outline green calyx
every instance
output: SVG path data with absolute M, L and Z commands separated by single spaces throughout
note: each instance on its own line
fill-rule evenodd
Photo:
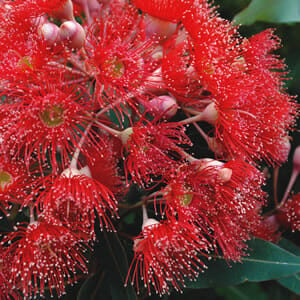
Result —
M 1 172 L 0 170 L 0 186 L 2 191 L 4 191 L 6 188 L 7 187 L 12 184 L 13 180 L 13 178 L 11 174 L 7 172 L 2 170 Z
M 64 111 L 62 107 L 58 105 L 54 105 L 50 106 L 41 113 L 40 114 L 40 118 L 44 125 L 50 128 L 58 127 L 59 126 L 63 123 L 64 123 Z
M 124 75 L 125 71 L 125 67 L 124 63 L 118 58 L 117 57 L 113 58 L 104 62 L 102 67 L 107 73 L 107 75 L 115 79 L 119 79 L 120 78 Z

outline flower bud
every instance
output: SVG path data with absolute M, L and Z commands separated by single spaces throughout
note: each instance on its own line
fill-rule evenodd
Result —
M 170 37 L 173 33 L 175 33 L 177 26 L 177 24 L 165 21 L 159 19 L 148 15 L 147 17 L 146 15 L 146 38 L 150 38 L 154 35 L 158 37 L 159 37 L 160 41 L 164 41 Z
M 66 2 L 51 13 L 52 16 L 60 20 L 66 21 L 67 20 L 73 21 L 74 20 L 73 9 L 73 4 L 71 0 L 67 0 Z
M 39 29 L 39 34 L 44 38 L 47 43 L 47 44 L 52 45 L 59 40 L 59 27 L 56 25 L 52 23 L 45 23 L 47 24 L 43 24 Z
M 81 25 L 74 21 L 65 21 L 61 26 L 59 32 L 59 36 L 61 40 L 62 41 L 66 41 L 69 47 L 72 48 L 80 49 L 83 45 L 85 40 L 85 32 Z
M 168 91 L 163 80 L 161 67 L 157 68 L 152 74 L 146 78 L 145 85 L 147 92 L 150 93 L 157 95 L 162 95 L 168 93 Z
M 149 103 L 149 108 L 153 114 L 158 115 L 163 115 L 168 119 L 176 115 L 178 108 L 178 106 L 175 98 L 165 95 L 166 96 L 161 96 L 153 98 Z
M 89 0 L 88 5 L 90 13 L 90 15 L 94 18 L 100 16 L 101 8 L 101 6 L 97 0 Z

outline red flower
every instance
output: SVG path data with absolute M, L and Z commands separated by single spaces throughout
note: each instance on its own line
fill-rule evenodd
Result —
M 196 1 L 186 12 L 183 18 L 182 22 L 185 28 L 191 37 L 193 42 L 191 47 L 194 51 L 193 55 L 195 56 L 195 65 L 200 81 L 204 87 L 204 89 L 214 94 L 223 94 L 223 89 L 226 88 L 226 83 L 232 78 L 238 75 L 238 71 L 234 64 L 240 56 L 240 45 L 241 40 L 237 32 L 237 27 L 232 25 L 230 22 L 219 17 L 214 7 L 213 7 L 205 1 Z
M 23 91 L 17 99 L 15 104 L 5 104 L 0 107 L 1 112 L 8 117 L 1 120 L 1 126 L 5 126 L 7 129 L 3 134 L 4 145 L 7 144 L 12 148 L 11 151 L 15 151 L 15 156 L 24 153 L 24 159 L 27 165 L 32 155 L 36 155 L 41 165 L 47 162 L 47 154 L 55 172 L 58 166 L 58 159 L 55 153 L 59 152 L 64 166 L 68 164 L 70 155 L 79 145 L 80 138 L 89 124 L 94 120 L 92 116 L 93 110 L 92 104 L 82 95 L 77 87 L 67 86 L 63 84 L 63 78 L 59 78 L 50 83 L 42 82 L 42 80 L 51 80 L 46 74 L 39 79 L 35 81 L 36 87 L 23 87 Z M 91 129 L 87 137 L 87 141 L 91 142 Z M 7 122 L 11 126 L 6 126 Z M 12 116 L 11 112 L 15 113 Z M 20 98 L 22 100 L 17 102 Z
M 138 294 L 140 292 L 139 281 L 142 278 L 150 296 L 152 286 L 158 295 L 169 294 L 171 287 L 178 291 L 181 291 L 186 278 L 193 280 L 198 276 L 200 269 L 205 267 L 204 263 L 199 259 L 198 254 L 208 250 L 207 242 L 199 233 L 198 229 L 194 226 L 185 222 L 179 222 L 173 219 L 166 221 L 158 222 L 148 218 L 148 225 L 143 226 L 143 230 L 139 236 L 135 238 L 134 245 L 135 255 L 128 273 L 126 284 L 130 275 L 132 276 L 132 284 L 136 282 Z
M 10 80 L 4 85 L 7 90 L 11 84 L 17 85 L 23 83 L 24 86 L 24 81 L 28 84 L 32 76 L 38 71 L 45 70 L 49 71 L 52 67 L 47 62 L 52 61 L 59 56 L 61 58 L 65 57 L 66 51 L 64 51 L 62 46 L 57 46 L 49 47 L 45 41 L 39 36 L 38 31 L 39 23 L 42 23 L 42 16 L 44 13 L 40 11 L 32 1 L 14 1 L 12 6 L 12 1 L 2 1 L 0 5 L 0 20 L 1 24 L 0 43 L 0 58 L 1 62 L 0 67 L 0 80 Z
M 45 13 L 50 13 L 57 10 L 63 6 L 68 0 L 50 0 L 52 1 L 44 0 L 34 0 L 35 5 L 39 8 Z
M 30 188 L 30 184 L 32 183 L 33 179 L 30 175 L 26 168 L 24 162 L 15 160 L 8 157 L 9 156 L 2 155 L 0 158 L 1 159 L 0 164 L 0 190 L 1 204 L 8 207 L 8 202 L 16 203 L 18 204 L 22 204 L 25 197 Z
M 162 73 L 166 86 L 176 98 L 178 101 L 192 105 L 193 102 L 199 102 L 202 97 L 203 87 L 198 77 L 198 75 L 194 67 L 195 63 L 193 55 L 189 36 L 182 30 L 165 44 L 162 63 Z
M 81 175 L 80 171 L 71 169 L 66 169 L 62 174 L 56 177 L 50 176 L 43 178 L 38 185 L 37 190 L 45 186 L 46 188 L 39 196 L 37 200 L 36 205 L 43 209 L 44 213 L 46 219 L 50 218 L 50 220 L 54 217 L 61 222 L 72 231 L 81 232 L 88 235 L 88 240 L 90 237 L 94 238 L 94 226 L 96 215 L 98 215 L 101 229 L 114 230 L 110 217 L 117 216 L 117 204 L 113 194 L 108 188 L 99 182 L 90 178 L 85 175 Z
M 112 137 L 107 136 L 103 134 L 100 138 L 103 142 L 98 147 L 92 146 L 87 146 L 85 151 L 88 155 L 85 160 L 88 167 L 91 173 L 91 177 L 105 186 L 115 195 L 124 195 L 124 184 L 121 177 L 119 173 L 118 161 L 121 157 L 121 153 L 122 145 L 119 139 Z
M 151 86 L 151 82 L 147 79 L 151 74 L 150 70 L 153 66 L 154 59 L 152 57 L 154 48 L 154 44 L 152 40 L 145 40 L 143 32 L 142 19 L 139 15 L 138 10 L 129 5 L 122 6 L 114 3 L 98 22 L 92 25 L 87 34 L 85 48 L 87 55 L 86 66 L 95 77 L 96 81 L 97 97 L 100 105 L 107 105 L 119 99 L 121 103 L 135 107 L 133 98 L 144 99 L 145 86 Z M 116 106 L 121 109 L 120 105 Z
M 126 167 L 134 181 L 142 185 L 150 183 L 152 177 L 167 176 L 170 171 L 175 168 L 178 163 L 178 159 L 182 159 L 180 154 L 182 151 L 179 145 L 185 146 L 191 144 L 184 132 L 184 127 L 177 123 L 165 122 L 163 123 L 149 122 L 142 118 L 134 127 L 126 130 L 127 138 L 127 142 L 125 145 L 128 155 L 125 161 Z M 170 155 L 172 151 L 173 156 Z
M 241 156 L 249 160 L 263 159 L 271 163 L 280 161 L 284 150 L 287 133 L 294 123 L 296 112 L 296 105 L 292 97 L 285 93 L 283 86 L 282 72 L 276 72 L 276 70 L 283 70 L 284 64 L 276 57 L 268 52 L 279 47 L 278 38 L 271 33 L 273 32 L 269 30 L 252 37 L 248 42 L 244 42 L 244 53 L 243 58 L 245 61 L 246 72 L 242 73 L 239 78 L 233 79 L 227 85 L 223 95 L 217 95 L 215 104 L 218 115 L 216 123 L 216 142 L 222 144 L 231 157 Z
M 276 215 L 276 216 L 280 223 L 286 227 L 290 228 L 294 231 L 300 231 L 300 192 L 287 200 L 280 209 L 280 211 L 278 215 Z
M 205 161 L 179 167 L 176 176 L 169 183 L 165 190 L 165 195 L 169 208 L 167 211 L 168 215 L 178 215 L 179 219 L 188 220 L 198 226 L 209 239 L 211 239 L 217 251 L 217 245 L 221 248 L 224 256 L 228 259 L 239 260 L 246 247 L 245 241 L 249 239 L 254 225 L 257 227 L 261 220 L 257 206 L 261 206 L 264 201 L 264 192 L 260 189 L 263 182 L 263 176 L 252 166 L 240 160 L 231 161 L 227 163 L 223 163 L 211 160 L 203 160 Z
M 178 22 L 180 21 L 185 10 L 186 10 L 190 7 L 193 0 L 146 0 L 148 1 L 140 0 L 133 0 L 134 3 L 138 8 L 152 16 L 168 21 L 173 22 Z
M 278 39 L 270 29 L 247 40 L 242 40 L 237 33 L 237 28 L 232 26 L 230 22 L 220 18 L 208 4 L 191 6 L 192 18 L 190 18 L 188 12 L 182 22 L 193 39 L 195 62 L 195 67 L 204 89 L 211 93 L 214 100 L 217 117 L 215 124 L 215 137 L 214 144 L 218 145 L 216 151 L 221 153 L 226 157 L 234 158 L 239 157 L 251 161 L 262 159 L 272 163 L 280 159 L 287 133 L 294 123 L 296 108 L 293 98 L 286 94 L 283 87 L 284 65 L 275 55 L 270 54 L 271 50 L 276 50 L 279 46 Z
M 67 229 L 51 220 L 51 223 L 41 222 L 36 222 L 29 224 L 27 228 L 22 226 L 18 227 L 17 231 L 11 233 L 3 239 L 3 243 L 9 243 L 6 253 L 13 255 L 11 280 L 14 285 L 19 286 L 24 296 L 27 297 L 35 296 L 39 293 L 43 297 L 47 284 L 52 296 L 55 289 L 59 297 L 65 293 L 65 284 L 73 282 L 72 276 L 76 279 L 76 274 L 79 270 L 87 273 L 86 260 L 83 253 L 87 248 L 80 244 L 80 239 Z
M 277 221 L 276 216 L 272 215 L 272 216 L 262 218 L 262 221 L 257 225 L 259 226 L 254 226 L 254 227 L 251 234 L 256 237 L 263 239 L 267 241 L 272 241 L 270 242 L 276 243 L 280 240 L 281 236 L 281 232 L 279 230 L 279 225 Z
M 0 247 L 0 298 L 1 300 L 12 299 L 21 299 L 12 283 L 10 282 L 11 272 L 11 268 L 12 268 L 11 264 L 13 260 L 13 257 L 11 253 L 7 253 L 6 248 L 1 246 Z

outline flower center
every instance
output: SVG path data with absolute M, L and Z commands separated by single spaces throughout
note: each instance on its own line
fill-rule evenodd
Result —
M 193 195 L 192 188 L 187 184 L 183 184 L 183 191 L 178 195 L 179 199 L 181 205 L 185 207 L 189 206 L 193 199 L 194 193 Z
M 26 71 L 28 69 L 33 70 L 33 66 L 32 59 L 30 56 L 23 56 L 25 57 L 21 57 L 18 62 L 19 67 L 22 71 Z
M 180 195 L 180 201 L 181 205 L 186 207 L 187 206 L 190 204 L 193 198 L 193 194 L 191 193 L 186 193 L 182 195 Z
M 11 174 L 7 172 L 2 170 L 1 172 L 0 170 L 0 183 L 1 191 L 3 192 L 7 187 L 13 183 L 13 178 Z
M 109 76 L 115 79 L 119 79 L 120 78 L 124 75 L 125 71 L 125 66 L 124 64 L 119 58 L 115 57 L 111 59 L 106 61 L 103 63 L 102 68 L 107 74 Z
M 41 113 L 40 114 L 40 118 L 44 124 L 45 125 L 50 128 L 57 127 L 61 125 L 64 121 L 64 112 L 63 108 L 58 105 L 52 105 L 46 109 Z

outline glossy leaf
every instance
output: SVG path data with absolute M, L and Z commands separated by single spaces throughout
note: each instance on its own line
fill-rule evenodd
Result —
M 250 256 L 242 258 L 242 263 L 232 263 L 226 262 L 224 258 L 220 257 L 213 261 L 207 262 L 208 269 L 204 273 L 199 275 L 198 279 L 194 282 L 187 283 L 187 288 L 198 288 L 221 287 L 231 285 L 236 285 L 248 281 L 256 282 L 287 277 L 300 272 L 300 257 L 299 257 L 275 244 L 258 239 L 254 239 L 248 242 Z
M 284 278 L 280 280 L 278 280 L 279 283 L 290 290 L 298 295 L 300 295 L 300 273 L 298 273 L 290 277 Z
M 292 276 L 278 280 L 279 283 L 290 290 L 299 295 L 300 295 L 300 272 Z M 300 255 L 300 248 L 295 245 L 291 242 L 287 240 L 283 239 L 280 242 L 280 246 L 290 252 L 299 257 Z
M 257 21 L 271 22 L 278 23 L 287 23 L 300 22 L 300 0 L 252 0 L 249 6 L 236 15 L 233 21 L 238 24 L 248 25 L 252 24 Z
M 217 288 L 216 291 L 218 295 L 222 296 L 227 300 L 253 300 L 251 299 L 260 300 L 268 300 L 268 298 L 265 292 L 259 284 L 247 282 L 247 283 L 242 284 L 237 286 L 231 286 L 224 288 Z

